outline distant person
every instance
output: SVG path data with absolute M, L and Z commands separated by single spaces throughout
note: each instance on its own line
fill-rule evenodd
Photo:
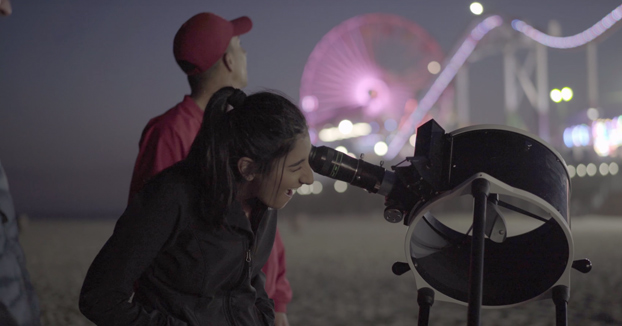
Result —
M 25 256 L 19 240 L 18 224 L 7 179 L 3 168 L 0 163 L 0 216 L 1 220 L 0 229 L 0 326 L 12 326 L 17 325 L 21 326 L 40 325 L 40 311 L 38 299 L 31 283 L 29 274 L 26 268 Z
M 0 0 L 0 15 L 3 16 L 8 16 L 12 13 L 12 9 L 10 0 Z
M 39 303 L 26 268 L 25 257 L 23 250 L 19 242 L 19 229 L 11 195 L 9 191 L 9 185 L 3 168 L 0 162 L 0 216 L 1 220 L 0 229 L 0 326 L 21 326 L 40 325 L 40 312 Z M 12 13 L 12 8 L 9 0 L 0 0 L 0 15 L 7 16 Z
M 223 87 L 228 86 L 241 89 L 247 85 L 247 69 L 246 52 L 241 45 L 239 36 L 251 31 L 252 23 L 248 17 L 242 17 L 229 21 L 212 13 L 201 13 L 192 17 L 181 26 L 174 39 L 173 50 L 176 61 L 186 75 L 190 86 L 191 94 L 184 97 L 183 101 L 161 115 L 150 120 L 142 133 L 139 145 L 139 153 L 136 160 L 131 183 L 129 196 L 130 200 L 143 186 L 145 182 L 164 169 L 185 158 L 200 127 L 206 105 L 214 93 Z M 266 291 L 275 302 L 276 318 L 276 326 L 289 326 L 286 314 L 286 308 L 292 297 L 292 291 L 286 276 L 285 250 L 278 229 L 271 255 L 263 269 L 266 276 Z
M 24 253 L 19 241 L 19 229 L 6 175 L 0 162 L 0 216 L 1 220 L 0 229 L 0 325 L 4 326 L 31 325 L 40 325 L 40 312 L 38 300 L 30 279 L 26 266 Z
M 152 178 L 133 198 L 116 225 L 113 233 L 90 266 L 81 291 L 79 306 L 82 313 L 97 325 L 219 325 L 260 326 L 274 325 L 273 305 L 264 288 L 265 275 L 261 270 L 269 256 L 276 232 L 276 211 L 285 206 L 299 187 L 313 182 L 313 174 L 308 161 L 311 145 L 304 115 L 293 103 L 279 95 L 263 92 L 246 97 L 242 91 L 227 86 L 214 94 L 205 111 L 202 125 L 187 157 Z M 133 301 L 127 301 L 138 280 Z

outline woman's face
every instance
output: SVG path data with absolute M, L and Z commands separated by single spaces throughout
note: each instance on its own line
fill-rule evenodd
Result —
M 308 161 L 311 148 L 310 139 L 307 132 L 305 135 L 298 138 L 292 150 L 284 157 L 276 161 L 274 166 L 269 174 L 257 177 L 253 182 L 258 182 L 258 187 L 257 198 L 269 207 L 276 209 L 283 208 L 293 196 L 297 188 L 304 184 L 310 185 L 314 182 L 313 173 Z

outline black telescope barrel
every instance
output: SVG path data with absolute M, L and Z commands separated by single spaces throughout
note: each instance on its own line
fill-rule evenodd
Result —
M 313 146 L 309 158 L 311 168 L 317 173 L 328 177 L 334 179 L 343 181 L 357 187 L 363 188 L 372 193 L 378 193 L 385 177 L 386 170 L 380 166 L 375 165 L 349 156 L 332 148 L 324 146 L 317 147 Z M 379 193 L 385 196 L 384 190 Z M 386 183 L 383 188 L 387 187 Z M 393 179 L 391 177 L 391 184 Z

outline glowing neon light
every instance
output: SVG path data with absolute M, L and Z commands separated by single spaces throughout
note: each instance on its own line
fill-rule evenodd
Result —
M 407 121 L 394 137 L 390 140 L 388 153 L 384 156 L 388 159 L 393 159 L 400 151 L 402 147 L 413 133 L 417 125 L 436 102 L 447 86 L 455 76 L 459 69 L 474 50 L 479 40 L 491 30 L 501 25 L 504 21 L 500 16 L 496 15 L 487 18 L 477 25 L 462 44 L 421 100 L 418 109 L 410 115 Z M 622 5 L 620 5 L 593 26 L 581 33 L 567 37 L 556 37 L 545 34 L 537 30 L 523 21 L 514 19 L 511 24 L 515 30 L 524 34 L 535 41 L 550 47 L 566 49 L 581 46 L 595 39 L 622 19 Z
M 572 36 L 562 37 L 550 36 L 538 30 L 521 20 L 513 20 L 511 24 L 515 30 L 524 34 L 528 37 L 537 42 L 552 48 L 567 49 L 582 46 L 592 41 L 601 35 L 622 19 L 622 5 L 620 5 L 598 22 L 591 27 L 582 32 Z
M 461 45 L 455 55 L 450 59 L 449 63 L 443 70 L 421 100 L 417 109 L 410 116 L 407 121 L 389 143 L 388 153 L 384 156 L 389 159 L 393 159 L 400 151 L 402 147 L 414 132 L 416 127 L 416 123 L 420 121 L 436 102 L 442 93 L 453 79 L 457 73 L 459 69 L 474 50 L 478 42 L 490 31 L 503 24 L 503 20 L 499 15 L 495 15 L 486 18 L 474 28 Z

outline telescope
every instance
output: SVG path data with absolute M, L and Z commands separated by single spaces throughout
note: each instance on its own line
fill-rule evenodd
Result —
M 507 308 L 535 300 L 552 299 L 555 305 L 557 325 L 567 325 L 567 307 L 570 291 L 570 274 L 572 268 L 584 273 L 591 271 L 591 262 L 587 259 L 574 260 L 574 250 L 569 212 L 570 180 L 565 161 L 555 149 L 542 140 L 521 130 L 505 126 L 479 125 L 463 128 L 447 134 L 433 119 L 417 128 L 414 155 L 389 170 L 324 146 L 312 148 L 309 159 L 312 169 L 317 173 L 364 189 L 369 192 L 385 196 L 384 216 L 387 221 L 395 223 L 402 221 L 408 228 L 404 246 L 406 261 L 393 263 L 392 270 L 397 276 L 412 270 L 418 291 L 419 325 L 427 325 L 430 309 L 435 299 L 468 306 L 467 322 L 469 326 L 480 325 L 480 309 L 485 308 Z M 453 203 L 460 196 L 473 197 L 472 216 L 467 230 L 459 230 L 445 224 L 434 212 Z M 524 232 L 515 232 L 507 222 L 506 211 L 535 222 Z

